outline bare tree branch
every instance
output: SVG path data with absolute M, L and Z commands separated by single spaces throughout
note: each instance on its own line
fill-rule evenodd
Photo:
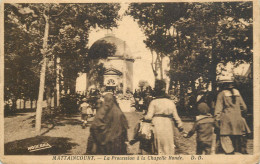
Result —
M 62 10 L 61 12 L 56 15 L 50 15 L 53 17 L 57 17 L 61 15 L 69 5 L 67 3 L 66 5 Z

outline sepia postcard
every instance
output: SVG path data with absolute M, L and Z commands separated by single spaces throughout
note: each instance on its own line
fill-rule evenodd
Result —
M 259 79 L 260 49 L 260 12 L 259 0 L 234 1 L 178 0 L 149 1 L 117 0 L 100 1 L 74 0 L 44 0 L 2 0 L 0 6 L 0 44 L 0 131 L 0 162 L 4 164 L 19 163 L 132 163 L 244 163 L 252 164 L 260 162 L 259 111 L 260 83 Z

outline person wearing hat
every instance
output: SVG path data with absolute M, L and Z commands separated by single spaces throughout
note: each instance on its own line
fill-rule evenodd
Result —
M 216 125 L 219 130 L 220 142 L 222 148 L 226 154 L 234 154 L 234 152 L 239 152 L 243 154 L 247 154 L 246 147 L 246 133 L 250 133 L 250 130 L 247 125 L 246 120 L 242 116 L 241 111 L 245 112 L 247 111 L 247 107 L 245 103 L 238 90 L 234 88 L 233 79 L 231 78 L 227 78 L 225 79 L 221 79 L 220 82 L 222 90 L 217 97 L 214 115 L 216 120 Z
M 87 103 L 87 99 L 85 98 L 82 99 L 83 102 L 80 106 L 81 116 L 82 126 L 83 130 L 86 126 L 88 121 L 88 118 L 93 116 L 93 110 L 92 110 L 90 105 Z
M 198 104 L 197 109 L 199 111 L 199 115 L 197 117 L 196 115 L 196 120 L 194 124 L 192 129 L 186 134 L 182 135 L 186 138 L 187 138 L 191 137 L 195 132 L 197 132 L 197 136 L 196 140 L 197 144 L 196 153 L 197 155 L 201 155 L 204 151 L 205 155 L 207 155 L 211 154 L 212 141 L 213 137 L 214 120 L 213 116 L 209 113 L 210 111 L 210 109 L 206 102 L 202 102 Z

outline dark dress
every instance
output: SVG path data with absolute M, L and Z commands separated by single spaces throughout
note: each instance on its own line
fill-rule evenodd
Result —
M 93 138 L 93 140 L 96 145 L 96 154 L 99 155 L 122 155 L 127 154 L 127 148 L 125 143 L 128 139 L 127 134 L 128 124 L 125 116 L 119 107 L 116 103 L 113 103 L 115 99 L 112 94 L 108 94 L 107 97 L 110 97 L 112 102 L 113 104 L 111 108 L 110 109 L 103 107 L 99 109 L 93 122 L 90 129 L 91 134 Z

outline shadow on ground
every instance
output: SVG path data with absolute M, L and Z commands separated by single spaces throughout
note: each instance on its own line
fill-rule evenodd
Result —
M 5 144 L 5 149 L 4 151 L 5 155 L 54 155 L 69 154 L 69 152 L 73 147 L 78 146 L 78 144 L 70 142 L 71 140 L 72 139 L 62 137 L 58 137 L 40 136 L 36 136 L 38 137 L 34 137 L 21 140 L 18 140 L 11 142 Z M 40 144 L 42 144 L 43 143 L 48 143 L 48 144 L 53 147 L 46 149 L 37 151 L 29 152 L 28 147 Z
M 42 122 L 41 128 L 43 129 L 41 135 L 45 135 L 46 134 L 57 127 L 62 126 L 64 127 L 68 125 L 81 125 L 82 123 L 80 119 L 79 120 L 80 115 L 78 114 L 64 115 L 66 114 L 60 114 L 55 116 L 49 117 L 43 117 Z M 34 115 L 25 119 L 24 121 L 28 119 L 28 120 L 32 120 L 30 122 L 30 126 L 33 128 L 35 128 L 35 115 Z M 90 125 L 93 119 L 94 118 L 92 118 L 88 121 Z
M 58 115 L 42 117 L 42 128 L 48 128 L 52 127 L 52 129 L 57 126 L 76 125 L 80 125 L 82 123 L 80 119 L 76 118 L 79 117 L 79 114 L 75 114 L 69 115 L 60 114 Z M 35 126 L 35 115 L 34 115 L 25 119 L 24 121 L 27 120 L 31 120 L 30 124 L 33 129 Z
M 13 117 L 24 115 L 26 115 L 26 113 L 35 112 L 36 109 L 20 109 L 18 110 L 8 110 L 10 111 L 5 110 L 4 113 L 4 117 L 10 118 Z

